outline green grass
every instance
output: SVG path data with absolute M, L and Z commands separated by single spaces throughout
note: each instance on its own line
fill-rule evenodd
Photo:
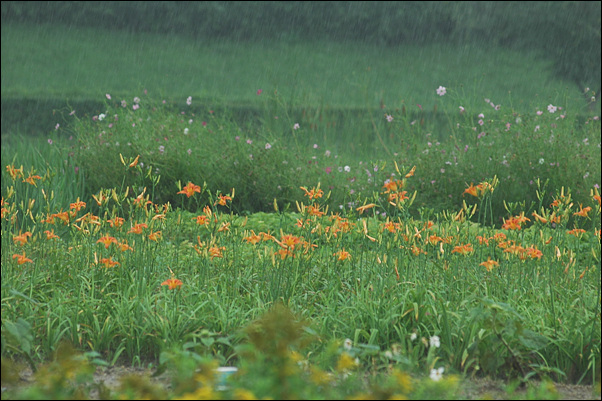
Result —
M 412 107 L 418 102 L 428 109 L 434 106 L 433 92 L 440 85 L 455 89 L 480 107 L 482 98 L 490 98 L 497 104 L 528 108 L 527 102 L 557 103 L 566 96 L 585 103 L 581 89 L 554 79 L 550 63 L 536 55 L 509 51 L 498 48 L 454 47 L 439 45 L 391 48 L 360 44 L 263 42 L 247 43 L 212 41 L 202 42 L 176 36 L 145 35 L 45 25 L 36 26 L 13 24 L 2 24 L 2 98 L 57 98 L 65 100 L 96 99 L 108 92 L 116 96 L 130 97 L 145 88 L 155 97 L 164 96 L 171 99 L 183 99 L 190 95 L 197 99 L 216 100 L 232 104 L 246 104 L 254 101 L 258 88 L 270 93 L 276 89 L 287 99 L 301 99 L 304 105 L 328 105 L 334 107 L 378 107 L 381 101 L 386 105 L 397 105 L 403 102 Z

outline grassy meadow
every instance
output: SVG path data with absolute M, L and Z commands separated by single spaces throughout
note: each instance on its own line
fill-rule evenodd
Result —
M 600 112 L 588 104 L 593 92 L 558 80 L 540 56 L 493 48 L 429 46 L 392 48 L 363 45 L 269 41 L 258 43 L 195 41 L 180 37 L 101 32 L 91 29 L 2 23 L 2 105 L 16 113 L 2 131 L 2 364 L 3 398 L 131 398 L 405 398 L 428 399 L 463 398 L 464 381 L 484 377 L 506 380 L 510 398 L 518 385 L 527 384 L 530 399 L 559 397 L 552 382 L 588 384 L 600 395 Z M 172 372 L 169 388 L 139 377 L 125 377 L 117 390 L 93 383 L 94 369 L 125 364 Z M 25 100 L 53 106 L 48 110 L 21 110 L 24 119 L 44 114 L 34 136 L 20 125 L 16 105 Z M 37 374 L 34 386 L 17 388 L 14 373 L 26 365 Z M 225 386 L 214 373 L 217 366 L 236 366 L 238 371 Z

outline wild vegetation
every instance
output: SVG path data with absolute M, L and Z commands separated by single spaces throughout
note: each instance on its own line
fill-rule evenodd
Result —
M 467 48 L 450 70 L 428 88 L 394 73 L 403 52 L 318 40 L 312 44 L 278 41 L 256 45 L 230 41 L 211 47 L 180 36 L 145 36 L 145 45 L 164 57 L 195 48 L 186 64 L 237 65 L 237 83 L 224 74 L 209 75 L 216 88 L 199 90 L 193 74 L 175 79 L 171 92 L 162 82 L 165 71 L 148 50 L 128 53 L 143 64 L 151 90 L 126 74 L 132 62 L 121 58 L 115 73 L 121 88 L 84 86 L 53 73 L 67 68 L 70 76 L 103 70 L 101 59 L 80 52 L 93 44 L 99 28 L 77 29 L 79 41 L 70 40 L 54 26 L 27 27 L 32 14 L 2 25 L 3 116 L 1 208 L 2 398 L 208 398 L 409 398 L 424 399 L 465 398 L 467 380 L 485 377 L 505 380 L 508 398 L 551 399 L 560 396 L 553 382 L 592 385 L 596 397 L 600 391 L 600 226 L 601 130 L 595 90 L 569 88 L 552 73 L 551 65 L 527 54 L 497 48 L 490 51 Z M 81 63 L 48 63 L 44 75 L 59 95 L 38 89 L 40 64 L 21 54 L 23 69 L 6 62 L 22 46 L 44 46 Z M 168 385 L 137 376 L 124 376 L 116 388 L 94 382 L 94 372 L 104 367 L 126 364 L 168 373 Z M 425 43 L 422 48 L 408 48 L 419 60 L 451 59 L 458 48 Z M 32 109 L 17 110 L 34 98 L 60 105 L 36 122 L 18 123 Z M 120 45 L 119 35 L 105 34 L 106 46 L 121 55 L 141 27 L 135 28 Z M 270 71 L 271 81 L 252 71 L 259 65 L 268 66 L 281 53 L 282 69 Z M 35 374 L 32 386 L 19 387 L 17 374 L 26 367 Z M 2 18 L 16 11 L 31 12 L 27 5 L 2 3 Z M 490 73 L 477 80 L 481 67 L 473 59 L 493 60 Z M 525 62 L 542 67 L 519 76 L 512 69 Z M 380 64 L 364 65 L 360 53 L 382 56 Z M 420 71 L 424 64 L 406 60 L 405 71 Z M 338 92 L 337 75 L 355 89 Z M 247 59 L 247 65 L 220 55 L 220 51 Z M 505 79 L 518 93 L 486 78 Z M 217 367 L 237 367 L 227 379 Z M 302 64 L 310 50 L 316 56 L 311 64 Z M 291 74 L 300 76 L 294 85 L 287 84 Z M 5 126 L 5 110 L 15 111 Z M 527 393 L 514 392 L 519 385 L 527 385 Z M 217 87 L 231 88 L 219 97 Z M 112 2 L 103 10 L 122 7 Z

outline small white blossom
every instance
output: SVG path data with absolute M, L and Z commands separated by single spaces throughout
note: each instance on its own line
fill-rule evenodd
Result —
M 445 368 L 441 367 L 437 369 L 432 369 L 430 374 L 430 378 L 434 381 L 438 381 L 442 379 L 443 371 L 444 373 L 444 369 Z

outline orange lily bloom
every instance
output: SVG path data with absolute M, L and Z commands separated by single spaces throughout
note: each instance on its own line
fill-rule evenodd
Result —
M 464 194 L 469 193 L 467 194 L 471 195 L 475 197 L 478 197 L 477 187 L 475 187 L 471 182 L 470 186 L 462 193 Z
M 201 190 L 200 186 L 196 185 L 191 182 L 188 182 L 188 183 L 182 190 L 177 193 L 180 194 L 184 194 L 188 197 L 189 197 L 193 196 L 195 192 L 199 193 L 202 191 Z
M 200 215 L 196 217 L 191 220 L 196 220 L 197 224 L 201 225 L 205 225 L 209 224 L 208 217 L 204 215 Z
M 161 238 L 162 234 L 162 232 L 160 231 L 153 232 L 151 229 L 151 233 L 148 236 L 149 240 L 155 241 L 156 242 Z
M 23 177 L 23 169 L 22 165 L 19 169 L 16 168 L 12 165 L 7 165 L 6 168 L 7 171 L 14 181 L 15 179 Z
M 28 241 L 28 237 L 32 237 L 32 233 L 28 231 L 22 234 L 16 235 L 13 237 L 13 241 L 16 243 L 20 243 L 21 246 L 25 245 Z
M 261 240 L 261 236 L 255 234 L 253 230 L 251 230 L 252 235 L 249 236 L 242 239 L 244 240 L 251 244 L 255 245 L 256 244 Z
M 223 251 L 227 248 L 223 247 L 219 247 L 215 246 L 209 249 L 209 254 L 210 252 L 211 259 L 213 259 L 216 257 L 222 258 L 223 256 L 222 251 Z
M 582 234 L 586 232 L 584 229 L 575 228 L 575 229 L 568 231 L 567 230 L 567 234 L 576 236 L 577 237 Z
M 47 230 L 43 232 L 47 235 L 47 240 L 54 239 L 59 239 L 60 237 L 54 233 L 54 230 Z
M 124 252 L 127 250 L 133 251 L 134 249 L 125 242 L 121 243 L 119 243 L 118 241 L 117 246 L 120 250 L 120 251 Z
M 86 207 L 86 203 L 82 201 L 80 201 L 79 197 L 78 197 L 76 202 L 70 204 L 70 209 L 74 209 L 76 211 L 80 211 L 81 209 Z
M 296 245 L 300 242 L 299 238 L 295 236 L 290 234 L 286 234 L 281 237 L 281 241 L 279 243 L 283 248 L 287 248 L 294 249 Z
M 162 286 L 167 285 L 169 290 L 180 289 L 180 288 L 183 284 L 183 282 L 178 279 L 172 277 L 172 278 L 169 279 L 165 281 L 160 285 Z
M 138 223 L 128 231 L 128 235 L 130 233 L 138 234 L 142 234 L 142 229 L 144 228 L 148 228 L 148 225 L 144 223 Z
M 489 273 L 495 266 L 499 266 L 499 262 L 490 259 L 492 258 L 488 257 L 488 260 L 479 264 L 480 266 L 484 266 L 487 270 Z
M 100 263 L 105 265 L 106 268 L 115 267 L 113 266 L 120 265 L 120 263 L 116 261 L 113 261 L 112 258 L 102 258 L 100 261 Z
M 17 263 L 20 265 L 26 263 L 32 263 L 34 262 L 30 259 L 26 257 L 25 253 L 21 254 L 23 255 L 15 254 L 14 254 L 12 258 L 15 259 L 17 259 Z
M 333 254 L 334 256 L 338 256 L 337 260 L 345 260 L 351 257 L 350 253 L 344 250 L 344 247 L 343 250 L 340 251 Z
M 305 207 L 305 209 L 308 215 L 320 217 L 324 215 L 325 213 L 319 210 L 319 206 L 317 205 L 310 206 L 312 205 Z
M 35 180 L 40 180 L 42 177 L 38 175 L 30 175 L 25 179 L 22 181 L 25 182 L 37 187 L 37 185 Z
M 580 210 L 577 212 L 573 213 L 573 215 L 575 215 L 583 217 L 587 217 L 589 212 L 593 209 L 589 206 L 588 206 L 584 208 L 580 204 Z
M 112 243 L 117 243 L 117 240 L 113 237 L 106 235 L 105 235 L 98 240 L 97 243 L 102 243 L 105 247 L 107 250 Z
M 310 200 L 312 199 L 319 198 L 323 196 L 323 190 L 320 189 L 319 186 L 317 188 L 315 187 L 308 191 L 306 187 L 300 187 L 300 189 L 304 190 L 305 194 L 305 196 L 308 196 Z
M 469 242 L 468 244 L 457 246 L 456 245 L 452 251 L 452 253 L 459 253 L 463 255 L 466 255 L 474 251 L 474 250 L 471 244 Z
M 106 220 L 108 221 L 111 227 L 116 227 L 118 228 L 122 226 L 125 221 L 125 219 L 120 217 L 116 217 L 113 219 Z
M 219 195 L 219 199 L 216 201 L 215 205 L 219 204 L 220 205 L 225 206 L 227 205 L 227 201 L 232 201 L 232 197 L 225 195 Z

